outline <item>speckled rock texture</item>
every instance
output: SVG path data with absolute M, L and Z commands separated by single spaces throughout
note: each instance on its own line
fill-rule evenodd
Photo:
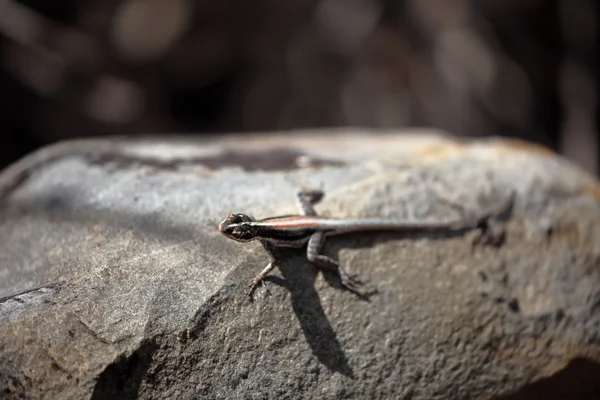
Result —
M 0 381 L 0 398 L 55 399 L 351 399 L 600 399 L 600 189 L 597 181 L 547 150 L 525 143 L 495 139 L 469 142 L 431 131 L 328 130 L 267 135 L 251 134 L 198 139 L 153 138 L 65 142 L 32 155 L 0 175 Z M 327 196 L 317 207 L 319 214 L 338 217 L 375 217 L 432 221 L 468 217 L 514 195 L 512 211 L 479 229 L 458 233 L 360 233 L 330 238 L 324 252 L 335 257 L 373 293 L 367 302 L 340 288 L 338 277 L 308 264 L 303 250 L 284 250 L 280 267 L 251 300 L 245 295 L 247 282 L 270 261 L 259 243 L 237 243 L 222 236 L 215 227 L 229 212 L 244 212 L 259 218 L 295 212 L 295 194 L 300 187 L 323 187 Z

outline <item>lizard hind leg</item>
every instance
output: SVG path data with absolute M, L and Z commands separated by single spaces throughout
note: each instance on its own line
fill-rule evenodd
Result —
M 302 190 L 297 193 L 297 206 L 299 210 L 302 215 L 313 216 L 318 215 L 314 209 L 314 205 L 320 202 L 324 196 L 324 192 L 318 189 L 310 190 Z
M 310 238 L 307 247 L 307 258 L 309 261 L 322 268 L 335 271 L 339 276 L 343 287 L 360 296 L 364 296 L 357 288 L 363 283 L 347 274 L 337 261 L 320 253 L 322 247 L 324 242 L 325 236 L 323 232 L 315 232 Z

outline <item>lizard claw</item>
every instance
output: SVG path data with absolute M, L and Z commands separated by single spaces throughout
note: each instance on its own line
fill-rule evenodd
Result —
M 355 278 L 346 275 L 346 279 L 342 279 L 342 286 L 358 297 L 363 300 L 368 301 L 372 295 L 379 292 L 376 290 L 365 293 L 357 288 L 363 283 Z
M 356 276 L 350 275 L 348 277 L 351 282 L 356 285 L 363 285 L 364 283 L 363 281 L 359 279 Z
M 311 189 L 303 188 L 298 194 L 298 196 L 305 198 L 309 203 L 314 204 L 315 204 L 321 201 L 324 196 L 324 192 L 322 190 L 318 189 Z
M 246 295 L 251 296 L 254 291 L 257 287 L 257 286 L 262 284 L 262 285 L 266 287 L 264 280 L 264 279 L 260 277 L 256 277 L 248 282 L 248 286 L 249 288 Z M 267 294 L 270 294 L 270 291 L 266 288 Z
M 354 293 L 360 296 L 362 296 L 363 295 L 359 289 L 359 287 L 364 283 L 362 282 L 356 278 L 351 276 L 344 273 L 345 274 L 340 274 L 341 282 L 342 286 Z
M 254 278 L 248 282 L 248 285 L 249 288 L 246 295 L 251 296 L 254 291 L 258 285 L 259 284 L 261 283 L 261 280 Z

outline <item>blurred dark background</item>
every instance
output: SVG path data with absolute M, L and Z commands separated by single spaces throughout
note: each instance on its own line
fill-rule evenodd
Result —
M 45 144 L 72 137 L 158 133 L 201 133 L 339 126 L 390 127 L 435 126 L 463 136 L 503 135 L 538 142 L 566 155 L 591 173 L 598 174 L 598 2 L 594 0 L 255 0 L 251 1 L 161 0 L 0 0 L 0 167 Z

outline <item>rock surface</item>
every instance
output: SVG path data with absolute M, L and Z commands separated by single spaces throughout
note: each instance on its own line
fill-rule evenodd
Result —
M 378 132 L 339 130 L 268 136 L 244 135 L 198 140 L 155 139 L 62 143 L 49 152 L 56 153 L 8 192 L 0 206 L 0 397 L 33 399 L 174 398 L 246 399 L 267 398 L 471 399 L 598 398 L 600 391 L 600 194 L 598 182 L 546 150 L 520 142 L 495 140 L 465 142 L 433 132 Z M 294 212 L 294 194 L 300 186 L 325 188 L 327 197 L 317 208 L 322 215 L 401 218 L 431 220 L 467 217 L 514 193 L 516 198 L 510 218 L 494 220 L 486 230 L 454 234 L 357 234 L 329 239 L 325 249 L 376 293 L 366 302 L 341 289 L 337 278 L 308 264 L 302 251 L 290 250 L 266 286 L 258 289 L 252 302 L 245 295 L 245 285 L 269 260 L 259 243 L 236 243 L 220 235 L 215 226 L 231 211 L 246 212 L 259 218 Z

